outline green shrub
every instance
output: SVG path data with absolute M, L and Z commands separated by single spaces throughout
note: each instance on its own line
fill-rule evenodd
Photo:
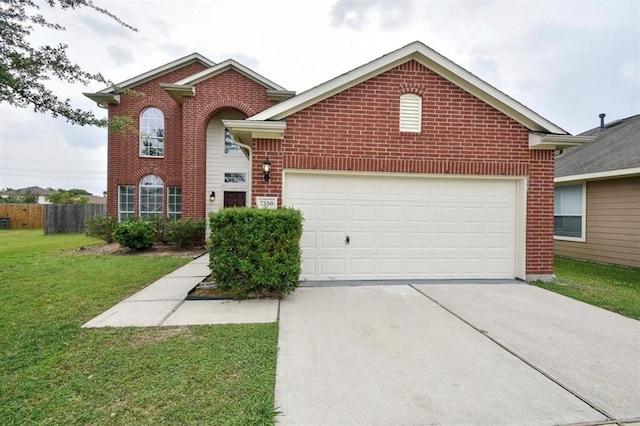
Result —
M 168 222 L 165 237 L 168 242 L 182 249 L 189 249 L 194 247 L 194 245 L 200 245 L 204 242 L 206 226 L 206 222 L 203 220 L 196 221 L 188 220 L 179 220 L 181 221 Z
M 113 234 L 114 229 L 117 224 L 117 219 L 110 217 L 94 217 L 89 219 L 85 223 L 85 231 L 87 236 L 89 236 L 101 239 L 108 243 L 114 243 Z
M 299 286 L 300 266 L 300 240 L 302 232 L 302 217 L 299 211 L 287 208 L 275 210 L 248 208 L 229 208 L 210 215 L 211 235 L 209 244 L 212 278 L 221 290 L 239 292 L 245 295 L 252 292 L 274 292 L 280 295 L 291 293 Z
M 153 216 L 145 219 L 144 220 L 153 224 L 155 231 L 155 241 L 159 243 L 165 243 L 168 241 L 166 235 L 170 221 L 163 217 L 157 216 Z
M 153 223 L 141 220 L 137 220 L 133 221 L 130 221 L 118 223 L 115 227 L 113 234 L 113 238 L 122 246 L 137 250 L 144 250 L 152 247 L 156 239 L 156 231 Z

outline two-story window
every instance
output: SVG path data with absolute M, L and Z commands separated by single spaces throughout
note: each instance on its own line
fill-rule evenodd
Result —
M 164 115 L 160 109 L 154 107 L 150 107 L 143 110 L 140 116 L 140 156 L 149 157 L 164 157 L 164 146 L 165 130 Z

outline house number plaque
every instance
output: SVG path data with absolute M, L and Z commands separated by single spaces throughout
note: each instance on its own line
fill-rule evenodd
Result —
M 258 208 L 275 209 L 277 208 L 277 197 L 256 197 L 256 203 Z

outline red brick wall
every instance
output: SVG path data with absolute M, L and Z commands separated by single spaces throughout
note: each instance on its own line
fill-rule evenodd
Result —
M 183 218 L 205 218 L 205 205 L 208 195 L 205 190 L 206 180 L 206 127 L 211 116 L 221 110 L 231 108 L 241 111 L 248 116 L 253 115 L 273 105 L 274 101 L 269 101 L 264 87 L 233 70 L 229 70 L 196 85 L 196 97 L 185 98 L 183 105 L 182 126 L 184 130 L 182 135 L 183 153 L 182 160 Z
M 161 177 L 166 185 L 180 185 L 181 179 L 182 147 L 181 129 L 182 123 L 180 106 L 160 87 L 158 83 L 173 83 L 205 69 L 204 65 L 195 63 L 142 84 L 134 88 L 135 93 L 128 95 L 121 95 L 120 104 L 109 106 L 109 117 L 122 116 L 130 116 L 133 120 L 133 131 L 121 132 L 109 131 L 108 140 L 108 165 L 107 190 L 109 195 L 107 203 L 107 212 L 109 216 L 117 217 L 118 209 L 118 185 L 133 185 L 137 186 L 141 177 L 147 174 L 155 174 Z M 144 158 L 139 156 L 139 138 L 137 132 L 139 128 L 139 116 L 143 109 L 152 106 L 157 107 L 163 112 L 165 120 L 165 158 Z M 135 199 L 136 212 L 138 210 L 138 195 Z
M 553 157 L 551 153 L 530 151 L 528 147 L 528 132 L 525 127 L 419 64 L 411 61 L 355 86 L 288 117 L 285 139 L 280 142 L 259 140 L 255 142 L 253 154 L 253 204 L 256 196 L 278 196 L 281 203 L 283 168 L 305 169 L 425 173 L 471 175 L 529 176 L 527 250 L 527 274 L 552 273 Z M 401 93 L 418 93 L 423 99 L 422 133 L 400 133 L 399 128 L 399 100 Z M 262 179 L 261 163 L 267 156 L 272 162 L 272 180 L 266 184 Z
M 109 107 L 109 117 L 128 115 L 133 118 L 133 127 L 137 133 L 139 126 L 139 114 L 145 107 L 154 106 L 162 110 L 165 117 L 165 158 L 140 158 L 139 153 L 139 138 L 135 132 L 121 133 L 109 132 L 108 161 L 108 194 L 107 214 L 116 217 L 118 212 L 117 187 L 124 184 L 137 186 L 141 177 L 147 174 L 156 174 L 164 180 L 165 186 L 181 184 L 183 197 L 183 218 L 204 218 L 206 197 L 205 190 L 206 127 L 210 117 L 221 109 L 235 108 L 250 116 L 274 104 L 267 99 L 265 88 L 235 71 L 229 70 L 196 85 L 196 96 L 185 98 L 182 106 L 178 104 L 160 87 L 158 83 L 173 83 L 205 69 L 204 65 L 194 64 L 142 84 L 134 89 L 138 93 L 122 96 L 120 104 Z M 138 197 L 136 197 L 136 211 L 138 211 Z

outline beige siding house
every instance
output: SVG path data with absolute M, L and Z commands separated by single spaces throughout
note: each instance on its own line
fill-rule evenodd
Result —
M 584 133 L 583 136 L 593 136 L 594 140 L 582 146 L 568 149 L 556 157 L 554 221 L 554 251 L 556 255 L 601 262 L 640 267 L 640 115 L 605 124 L 603 116 L 601 126 Z

